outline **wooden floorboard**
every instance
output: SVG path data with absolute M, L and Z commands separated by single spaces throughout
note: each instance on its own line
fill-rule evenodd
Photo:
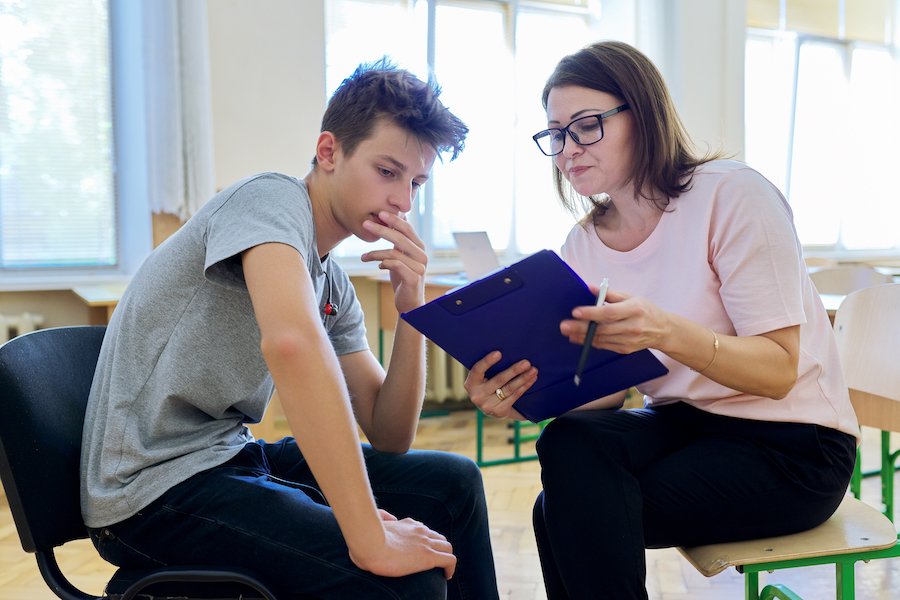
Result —
M 545 594 L 531 524 L 531 507 L 540 488 L 538 464 L 534 461 L 488 467 L 483 470 L 501 598 L 508 600 L 545 600 Z M 699 574 L 673 549 L 647 551 L 648 588 L 651 600 L 716 600 L 739 599 L 743 597 L 743 578 L 732 569 L 709 579 Z M 33 557 L 22 551 L 5 498 L 0 496 L 0 600 L 36 600 L 54 598 L 42 581 Z M 422 419 L 415 447 L 456 452 L 475 458 L 475 417 L 472 411 L 454 411 L 447 415 Z M 89 542 L 82 540 L 67 544 L 57 552 L 61 567 L 74 583 L 90 593 L 99 593 L 114 569 L 99 558 Z M 900 559 L 857 564 L 857 600 L 896 600 L 900 595 Z M 770 577 L 789 586 L 807 600 L 834 598 L 834 572 L 832 567 L 809 567 L 801 569 L 781 571 Z M 503 458 L 512 454 L 506 442 L 509 432 L 502 421 L 491 421 L 486 424 L 486 458 Z M 877 464 L 879 438 L 877 432 L 866 430 L 864 437 L 864 467 L 873 469 Z M 880 483 L 874 478 L 864 480 L 863 499 L 877 504 Z M 896 438 L 894 447 L 900 447 L 900 438 Z

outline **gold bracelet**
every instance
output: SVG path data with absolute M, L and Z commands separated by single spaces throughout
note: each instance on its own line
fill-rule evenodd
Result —
M 702 374 L 710 368 L 716 359 L 719 347 L 719 341 L 715 331 L 710 330 L 714 337 L 713 345 L 714 351 L 712 358 L 709 362 L 702 370 L 698 371 L 698 374 Z

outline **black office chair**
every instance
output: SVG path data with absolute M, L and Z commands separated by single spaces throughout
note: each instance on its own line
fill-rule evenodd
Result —
M 277 600 L 271 589 L 250 574 L 228 568 L 191 567 L 138 570 L 119 569 L 108 584 L 103 596 L 98 597 L 81 592 L 62 574 L 54 555 L 54 548 L 72 540 L 88 538 L 88 534 L 80 512 L 80 449 L 86 405 L 105 329 L 99 326 L 41 329 L 13 339 L 0 346 L 0 475 L 23 549 L 35 555 L 42 577 L 59 599 L 66 600 L 114 600 L 204 599 Z

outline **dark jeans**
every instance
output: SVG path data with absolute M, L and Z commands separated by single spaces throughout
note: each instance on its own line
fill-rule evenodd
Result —
M 134 516 L 115 525 L 91 531 L 91 537 L 103 557 L 115 565 L 137 567 L 192 564 L 229 566 L 247 569 L 283 593 L 285 598 L 306 595 L 325 598 L 431 599 L 444 597 L 477 600 L 498 598 L 482 479 L 477 466 L 470 459 L 445 452 L 413 451 L 403 454 L 380 453 L 363 444 L 367 469 L 378 506 L 400 518 L 411 517 L 446 535 L 459 562 L 454 576 L 448 583 L 439 569 L 398 578 L 380 577 L 357 568 L 349 558 L 348 550 L 331 509 L 326 506 L 313 477 L 293 437 L 276 443 L 252 442 L 227 463 L 194 476 L 175 487 Z
M 855 459 L 855 437 L 817 425 L 746 420 L 714 415 L 680 402 L 652 409 L 577 411 L 554 420 L 543 432 L 536 446 L 542 469 L 543 492 L 539 495 L 532 515 L 548 599 L 647 599 L 645 548 L 688 546 L 788 534 L 818 526 L 834 513 L 846 492 Z

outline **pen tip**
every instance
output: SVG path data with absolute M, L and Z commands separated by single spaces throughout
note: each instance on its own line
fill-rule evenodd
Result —
M 574 378 L 574 383 L 576 386 L 580 386 L 580 377 L 577 375 L 575 375 Z

